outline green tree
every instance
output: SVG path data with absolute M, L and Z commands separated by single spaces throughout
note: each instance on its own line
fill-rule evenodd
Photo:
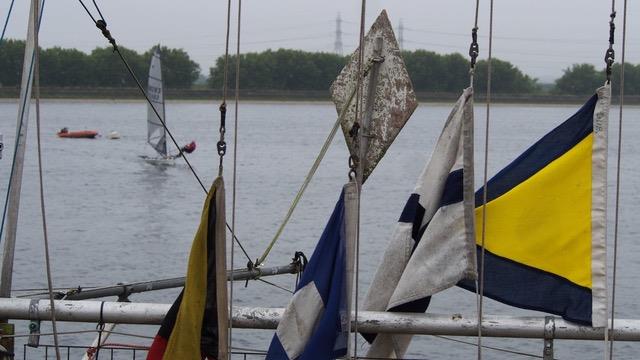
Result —
M 314 53 L 297 50 L 280 49 L 275 51 L 269 50 L 259 53 L 248 53 L 240 55 L 240 86 L 244 89 L 308 90 L 327 90 L 346 62 L 347 58 L 339 55 L 327 53 Z M 209 86 L 216 88 L 222 87 L 224 75 L 224 57 L 218 57 L 215 67 L 210 68 Z M 232 88 L 235 86 L 235 56 L 230 56 L 228 60 L 228 86 Z
M 539 91 L 539 86 L 536 80 L 522 73 L 519 69 L 509 62 L 497 59 L 492 59 L 491 91 L 495 93 L 520 94 L 533 93 Z M 475 87 L 480 94 L 486 92 L 488 75 L 488 61 L 482 60 L 477 62 L 475 73 Z
M 0 86 L 18 86 L 20 82 L 23 64 L 24 51 L 25 47 L 25 42 L 21 40 L 6 39 L 0 46 Z
M 41 50 L 40 59 L 40 81 L 42 86 L 86 86 L 93 76 L 88 55 L 76 49 L 64 49 L 59 47 L 55 47 L 44 50 Z
M 432 51 L 420 50 L 414 51 L 402 51 L 403 58 L 414 87 L 418 91 L 439 91 L 441 92 L 448 91 L 448 86 L 444 77 L 444 67 L 442 61 L 441 56 Z
M 403 57 L 414 86 L 417 91 L 442 92 L 458 92 L 469 85 L 469 70 L 470 64 L 467 58 L 458 53 L 442 55 L 437 53 L 423 50 L 403 51 Z M 498 93 L 530 93 L 540 91 L 536 80 L 524 74 L 511 63 L 496 58 L 492 62 L 492 91 Z M 487 61 L 479 61 L 476 66 L 475 87 L 480 94 L 486 91 L 487 75 Z
M 554 93 L 581 95 L 591 94 L 596 89 L 604 83 L 605 77 L 603 71 L 597 71 L 593 64 L 575 64 L 570 68 L 565 69 L 563 76 L 555 81 Z
M 640 95 L 640 64 L 633 65 L 629 63 L 625 63 L 624 85 L 625 95 Z M 614 64 L 612 68 L 612 77 L 611 75 L 612 90 L 613 94 L 619 94 L 620 84 L 620 78 L 621 64 Z
M 124 65 L 117 54 L 113 52 L 112 48 L 95 48 L 90 55 L 90 64 L 92 72 L 88 85 L 103 87 L 131 87 L 135 86 L 135 82 L 131 77 Z M 136 75 L 141 79 L 145 79 L 148 65 L 143 56 L 132 50 L 119 46 L 120 51 Z

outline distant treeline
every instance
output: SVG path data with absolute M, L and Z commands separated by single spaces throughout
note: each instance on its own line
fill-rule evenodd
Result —
M 286 90 L 326 90 L 346 63 L 350 58 L 328 53 L 313 53 L 296 50 L 281 49 L 276 51 L 269 50 L 258 53 L 240 54 L 240 85 L 241 89 Z M 492 59 L 492 92 L 504 94 L 529 94 L 552 93 L 571 95 L 590 94 L 605 81 L 605 69 L 597 70 L 592 64 L 577 64 L 565 70 L 563 76 L 555 81 L 552 87 L 543 88 L 537 80 L 525 74 L 511 63 L 498 59 Z M 424 50 L 402 51 L 403 58 L 416 91 L 429 92 L 456 93 L 469 85 L 469 60 L 461 54 L 440 54 Z M 640 64 L 634 65 L 627 63 L 625 67 L 625 93 L 629 95 L 640 95 Z M 487 71 L 488 61 L 482 60 L 477 63 L 475 73 L 475 88 L 478 93 L 486 93 Z M 210 87 L 218 88 L 222 86 L 223 78 L 224 58 L 220 57 L 210 71 L 208 83 Z M 230 56 L 228 70 L 228 85 L 233 88 L 235 83 L 235 56 Z M 618 92 L 620 65 L 615 63 L 612 76 L 614 93 Z
M 240 88 L 247 90 L 313 90 L 326 91 L 350 57 L 330 53 L 308 52 L 297 50 L 280 49 L 240 55 Z M 110 48 L 96 48 L 89 55 L 78 50 L 55 47 L 41 50 L 40 82 L 42 86 L 61 87 L 134 87 L 135 84 L 116 55 Z M 588 94 L 603 83 L 605 78 L 604 71 L 589 64 L 577 64 L 564 70 L 564 75 L 555 81 L 552 87 L 542 87 L 538 80 L 527 75 L 507 61 L 493 59 L 492 64 L 492 92 L 506 94 L 523 94 L 554 93 L 572 95 Z M 465 56 L 458 54 L 440 54 L 424 50 L 402 51 L 404 60 L 416 91 L 427 92 L 455 93 L 469 85 L 469 61 Z M 190 88 L 199 77 L 200 68 L 184 50 L 160 47 L 166 88 Z M 7 40 L 0 45 L 0 86 L 19 86 L 24 50 L 24 40 Z M 121 46 L 120 49 L 139 78 L 145 83 L 152 49 L 141 54 Z M 625 93 L 629 95 L 640 95 L 640 65 L 625 64 Z M 224 75 L 224 57 L 220 56 L 209 70 L 208 87 L 221 89 Z M 478 94 L 486 91 L 487 72 L 487 61 L 478 61 L 475 73 L 475 87 Z M 235 88 L 235 55 L 228 58 L 228 86 Z M 615 64 L 613 70 L 613 91 L 617 92 L 620 64 Z
M 258 53 L 240 54 L 240 87 L 244 89 L 309 90 L 326 90 L 350 58 L 329 53 L 315 53 L 296 50 L 280 49 L 276 51 L 269 50 Z M 442 55 L 423 50 L 403 51 L 404 60 L 416 91 L 441 92 L 457 92 L 469 85 L 469 61 L 459 54 Z M 537 82 L 506 61 L 496 60 L 493 63 L 492 91 L 507 93 L 530 93 L 538 90 Z M 209 85 L 216 88 L 222 86 L 224 73 L 224 57 L 219 57 L 214 68 L 210 68 Z M 476 72 L 477 86 L 480 91 L 485 88 L 487 65 L 486 61 L 479 61 Z M 233 88 L 235 80 L 235 56 L 229 56 L 228 83 Z
M 125 67 L 111 48 L 96 48 L 90 54 L 74 49 L 66 49 L 57 47 L 40 50 L 40 85 L 45 86 L 70 87 L 134 87 L 135 83 L 127 72 Z M 170 49 L 163 46 L 160 50 L 162 59 L 164 83 L 166 87 L 177 88 L 190 88 L 200 73 L 199 65 L 190 59 L 187 53 L 181 49 Z M 21 40 L 7 40 L 0 45 L 0 86 L 17 86 L 20 82 L 25 43 Z M 142 54 L 120 46 L 120 50 L 138 77 L 146 84 L 150 59 L 154 48 Z
M 563 76 L 556 80 L 552 92 L 560 94 L 572 94 L 579 95 L 592 93 L 595 88 L 602 86 L 606 79 L 605 69 L 599 70 L 591 64 L 574 64 L 573 66 L 565 70 Z M 640 95 L 640 64 L 633 65 L 629 63 L 625 63 L 624 76 L 625 76 L 624 89 L 626 95 Z M 619 94 L 621 64 L 614 64 L 612 68 L 612 73 L 611 77 L 612 83 L 612 94 Z

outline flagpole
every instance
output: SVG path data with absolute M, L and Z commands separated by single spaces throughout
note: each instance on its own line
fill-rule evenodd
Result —
M 33 81 L 35 41 L 35 30 L 39 17 L 36 13 L 37 4 L 32 1 L 29 19 L 29 23 L 25 48 L 20 96 L 20 101 L 17 120 L 17 128 L 15 141 L 14 156 L 10 178 L 9 189 L 5 209 L 7 223 L 2 262 L 2 267 L 0 285 L 0 297 L 11 297 L 11 292 L 14 256 L 17 228 L 24 161 L 26 146 L 30 103 Z M 0 228 L 0 237 L 2 234 L 2 224 Z
M 58 292 L 59 300 L 63 295 L 66 300 L 82 300 L 113 296 L 127 296 L 136 293 L 182 287 L 185 283 L 185 277 L 171 278 L 117 285 L 95 288 L 83 289 L 79 287 L 76 289 L 72 289 L 66 293 Z M 239 281 L 256 280 L 265 277 L 286 274 L 298 274 L 302 269 L 303 263 L 295 262 L 290 264 L 276 267 L 245 269 L 239 269 L 227 272 L 227 281 Z M 47 296 L 43 294 L 43 298 Z

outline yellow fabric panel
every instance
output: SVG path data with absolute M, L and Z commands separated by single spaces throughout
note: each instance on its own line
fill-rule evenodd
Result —
M 209 207 L 212 197 L 218 194 L 216 190 L 219 178 L 211 185 L 201 216 L 201 221 L 195 236 L 190 253 L 183 297 L 177 316 L 175 324 L 170 336 L 163 358 L 167 360 L 184 359 L 201 360 L 200 340 L 206 299 L 207 279 L 207 235 L 208 229 Z
M 487 250 L 499 256 L 561 276 L 581 286 L 591 288 L 591 179 L 593 134 L 591 134 L 574 147 L 529 178 L 506 193 L 487 204 L 487 218 L 485 240 L 485 246 Z M 479 245 L 482 240 L 482 205 L 475 209 L 476 221 L 476 241 Z

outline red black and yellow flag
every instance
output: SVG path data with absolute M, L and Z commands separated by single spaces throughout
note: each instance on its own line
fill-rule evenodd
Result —
M 210 189 L 202 211 L 201 221 L 194 239 L 189 257 L 185 287 L 168 312 L 155 338 L 147 356 L 147 360 L 188 359 L 215 359 L 220 360 L 228 358 L 228 314 L 226 284 L 226 232 L 224 183 L 222 177 L 218 177 L 213 183 Z

